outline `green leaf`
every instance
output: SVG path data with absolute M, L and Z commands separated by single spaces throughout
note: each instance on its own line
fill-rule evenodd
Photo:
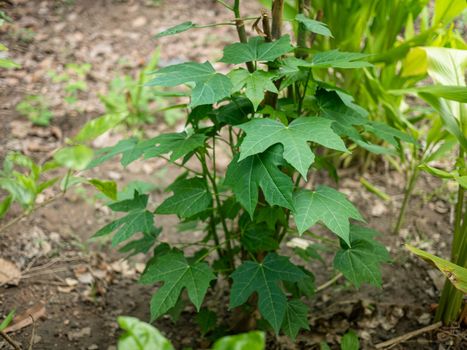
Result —
M 102 134 L 114 127 L 118 124 L 125 119 L 125 114 L 121 113 L 120 114 L 116 113 L 117 114 L 106 114 L 97 118 L 93 119 L 89 121 L 85 124 L 74 138 L 75 142 L 85 142 L 93 140 Z
M 115 246 L 128 239 L 135 234 L 139 232 L 148 233 L 152 232 L 154 229 L 153 218 L 153 214 L 146 210 L 138 210 L 140 209 L 131 211 L 125 216 L 113 221 L 97 231 L 93 237 L 100 237 L 109 234 L 114 231 L 117 230 L 112 240 L 112 246 Z
M 0 323 L 0 331 L 2 331 L 6 328 L 8 327 L 8 326 L 12 321 L 15 314 L 15 310 L 11 310 L 4 320 Z
M 293 340 L 295 340 L 301 328 L 309 330 L 308 313 L 308 306 L 301 301 L 297 299 L 288 301 L 284 319 L 282 326 L 282 329 L 285 334 Z
M 191 217 L 203 211 L 212 205 L 212 197 L 203 178 L 192 178 L 190 179 L 184 179 L 173 184 L 169 188 L 174 194 L 174 195 L 165 200 L 155 211 L 156 214 L 175 214 L 183 218 Z
M 362 60 L 369 56 L 366 54 L 355 52 L 341 52 L 337 50 L 329 50 L 331 51 L 320 52 L 316 53 L 313 57 L 311 63 L 307 63 L 303 66 L 308 66 L 314 68 L 340 68 L 344 69 L 353 68 L 358 68 L 369 67 L 373 65 L 369 62 Z
M 0 59 L 0 68 L 8 69 L 21 68 L 21 65 L 20 65 L 9 59 L 1 58 Z
M 464 293 L 467 293 L 467 269 L 451 262 L 447 260 L 443 259 L 419 249 L 407 244 L 406 243 L 406 248 L 421 258 L 438 268 L 457 289 Z
M 191 109 L 199 105 L 210 104 L 216 103 L 226 97 L 230 96 L 232 85 L 229 78 L 223 74 L 217 73 L 209 62 L 202 63 L 188 62 L 162 68 L 154 72 L 157 77 L 149 81 L 146 85 L 151 86 L 175 86 L 191 82 L 196 84 L 192 91 Z
M 105 181 L 98 179 L 91 179 L 87 181 L 92 185 L 99 191 L 110 199 L 115 200 L 117 199 L 117 184 L 113 181 Z
M 87 169 L 93 168 L 109 160 L 118 155 L 130 153 L 134 149 L 138 142 L 138 139 L 134 137 L 119 141 L 116 145 L 109 147 L 102 148 L 96 151 L 96 157 L 88 164 Z M 136 159 L 143 154 L 141 153 Z
M 359 350 L 360 348 L 359 340 L 357 335 L 353 330 L 349 330 L 342 338 L 341 343 L 341 350 Z
M 248 114 L 252 113 L 254 112 L 253 107 L 251 102 L 248 98 L 242 97 L 238 97 L 232 96 L 232 102 L 222 106 L 214 112 L 216 112 L 217 121 L 220 123 L 224 123 L 230 125 L 236 125 L 244 123 L 248 120 Z
M 145 158 L 157 157 L 163 154 L 170 153 L 170 161 L 174 162 L 200 147 L 202 147 L 207 136 L 203 134 L 192 134 L 190 135 L 185 132 L 175 133 L 163 134 L 150 140 L 155 145 L 145 150 L 144 154 Z
M 265 95 L 265 91 L 279 93 L 273 81 L 276 76 L 274 73 L 257 70 L 255 72 L 251 73 L 244 69 L 238 69 L 232 71 L 229 73 L 233 86 L 232 92 L 240 91 L 245 86 L 245 96 L 252 102 L 255 111 L 263 100 Z
M 188 21 L 169 28 L 166 30 L 161 32 L 156 35 L 155 36 L 156 39 L 159 38 L 166 36 L 169 36 L 181 33 L 196 27 L 194 23 L 190 21 Z
M 270 229 L 264 224 L 262 225 L 253 225 L 247 228 L 240 238 L 241 242 L 244 247 L 249 251 L 253 253 L 263 251 L 274 251 L 278 249 L 279 245 L 277 241 L 274 236 L 275 231 Z
M 7 195 L 0 203 L 0 218 L 2 218 L 6 213 L 10 207 L 13 200 L 13 196 L 11 195 Z
M 143 233 L 142 238 L 134 240 L 121 247 L 118 251 L 122 253 L 130 253 L 130 256 L 132 256 L 140 253 L 147 254 L 149 250 L 153 247 L 156 242 L 157 238 L 163 229 L 157 228 L 147 233 Z
M 436 0 L 435 5 L 433 21 L 433 26 L 438 23 L 447 24 L 452 21 L 455 17 L 459 16 L 467 6 L 465 0 Z
M 245 208 L 252 218 L 258 201 L 258 187 L 262 188 L 266 201 L 271 205 L 278 205 L 286 208 L 293 209 L 293 201 L 292 197 L 293 187 L 293 181 L 277 167 L 283 164 L 282 151 L 282 146 L 276 146 L 261 154 L 251 156 L 240 162 L 238 161 L 239 155 L 235 156 L 228 167 L 225 180 L 225 184 L 231 187 L 237 199 L 241 204 Z
M 183 253 L 178 251 L 171 251 L 150 261 L 146 269 L 141 278 L 141 283 L 146 283 L 165 282 L 151 298 L 151 319 L 154 320 L 166 312 L 176 304 L 183 289 L 187 289 L 188 295 L 190 299 L 198 310 L 199 310 L 211 281 L 216 278 L 208 264 L 204 262 L 197 262 L 189 263 L 183 255 Z
M 66 147 L 61 149 L 54 154 L 54 158 L 57 162 L 65 167 L 75 170 L 81 170 L 85 169 L 92 160 L 93 156 L 93 151 L 89 147 L 82 145 L 76 145 L 78 146 Z
M 174 348 L 170 342 L 154 327 L 133 317 L 121 316 L 117 320 L 119 325 L 125 332 L 120 337 L 118 343 L 118 350 L 174 350 Z
M 223 56 L 220 61 L 225 63 L 236 64 L 253 61 L 272 61 L 281 56 L 291 51 L 293 48 L 290 43 L 290 39 L 289 35 L 285 35 L 273 42 L 265 42 L 264 38 L 260 37 L 251 37 L 248 41 L 248 43 L 236 43 L 229 45 L 224 48 Z
M 333 36 L 327 25 L 325 23 L 311 19 L 302 14 L 298 14 L 295 18 L 296 21 L 304 25 L 305 29 L 310 32 L 318 34 L 329 37 L 333 37 Z
M 384 262 L 388 262 L 390 258 L 388 253 L 384 246 L 377 242 L 374 238 L 377 234 L 375 231 L 354 225 L 351 225 L 350 231 L 351 245 L 344 245 L 337 253 L 334 259 L 334 267 L 341 272 L 351 282 L 357 287 L 364 283 L 368 283 L 376 286 L 380 286 L 382 282 L 380 264 Z
M 350 239 L 349 234 L 350 230 L 349 221 L 350 218 L 357 220 L 364 221 L 357 209 L 353 205 L 343 194 L 327 186 L 318 186 L 315 191 L 305 190 L 301 190 L 294 195 L 294 219 L 298 230 L 300 234 L 302 233 L 320 221 L 333 232 L 350 245 Z
M 264 332 L 256 331 L 252 331 L 250 332 L 231 336 L 227 336 L 223 337 L 215 342 L 213 346 L 213 350 L 265 350 L 265 344 L 266 338 Z
M 131 198 L 121 200 L 117 202 L 112 203 L 107 206 L 113 211 L 124 212 L 128 212 L 132 210 L 142 210 L 146 208 L 148 201 L 149 196 L 145 194 L 141 194 L 135 189 Z
M 448 100 L 455 101 L 463 103 L 467 103 L 467 87 L 451 85 L 429 85 L 413 88 L 391 90 L 387 92 L 397 95 L 403 95 L 407 93 L 412 93 L 416 94 L 425 92 L 437 97 L 444 98 Z
M 195 317 L 196 321 L 200 328 L 203 336 L 214 329 L 215 329 L 217 322 L 217 317 L 216 313 L 206 308 L 202 308 Z
M 234 272 L 231 276 L 233 281 L 230 298 L 230 308 L 235 308 L 245 303 L 252 293 L 256 292 L 258 296 L 259 312 L 271 324 L 277 335 L 283 322 L 287 308 L 287 299 L 285 294 L 279 286 L 279 281 L 283 281 L 296 282 L 306 277 L 304 272 L 296 266 L 291 263 L 288 258 L 280 256 L 274 253 L 269 253 L 262 263 L 250 261 L 246 261 L 239 267 Z
M 280 143 L 284 146 L 283 158 L 289 163 L 306 179 L 308 170 L 314 160 L 314 154 L 311 150 L 308 141 L 315 142 L 329 148 L 343 151 L 347 150 L 341 138 L 332 130 L 331 126 L 332 122 L 326 119 L 317 117 L 301 117 L 296 119 L 287 126 L 278 121 L 264 118 L 252 120 L 239 126 L 243 130 L 247 133 L 240 147 L 240 161 L 250 156 L 263 152 L 271 146 Z

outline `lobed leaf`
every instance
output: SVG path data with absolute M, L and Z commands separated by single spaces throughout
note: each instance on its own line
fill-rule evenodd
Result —
M 279 286 L 279 281 L 297 282 L 307 276 L 302 270 L 290 262 L 288 258 L 280 256 L 274 253 L 269 253 L 262 263 L 250 261 L 245 261 L 242 265 L 237 268 L 231 276 L 233 280 L 230 297 L 230 308 L 235 308 L 245 303 L 253 292 L 258 293 L 258 300 L 259 310 L 262 316 L 269 322 L 277 335 L 283 323 L 287 309 L 287 298 L 284 292 Z
M 141 278 L 142 283 L 146 283 L 164 282 L 151 299 L 151 319 L 154 320 L 176 305 L 182 290 L 186 288 L 189 297 L 195 306 L 197 310 L 199 310 L 211 281 L 216 278 L 208 264 L 204 262 L 197 262 L 189 263 L 182 252 L 173 250 L 155 258 L 149 262 Z
M 343 194 L 327 186 L 318 186 L 315 191 L 306 190 L 304 189 L 294 194 L 294 219 L 299 233 L 302 233 L 314 225 L 319 221 L 323 222 L 329 229 L 345 241 L 349 246 L 351 242 L 349 233 L 350 229 L 349 218 L 361 221 L 364 221 L 357 209 L 353 205 Z
M 162 68 L 154 72 L 157 76 L 148 82 L 146 86 L 167 86 L 165 87 L 175 86 L 191 82 L 195 84 L 192 93 L 190 106 L 193 108 L 200 105 L 211 104 L 215 103 L 230 95 L 232 85 L 229 78 L 223 74 L 217 73 L 209 62 L 202 63 L 188 62 Z
M 329 148 L 344 151 L 348 150 L 341 139 L 332 129 L 331 126 L 332 122 L 326 119 L 317 117 L 301 117 L 296 119 L 287 126 L 278 121 L 264 118 L 252 120 L 239 126 L 243 130 L 247 133 L 240 147 L 240 161 L 250 156 L 263 152 L 269 147 L 278 143 L 282 144 L 284 148 L 283 157 L 289 163 L 306 179 L 308 170 L 314 160 L 314 154 L 311 150 L 308 141 L 315 142 Z
M 293 48 L 290 43 L 290 35 L 285 35 L 273 42 L 265 42 L 264 37 L 251 37 L 248 41 L 248 43 L 235 43 L 224 47 L 223 56 L 220 61 L 225 63 L 236 64 L 240 64 L 245 62 L 258 61 L 272 61 L 281 56 L 293 50 Z
M 237 199 L 252 218 L 258 201 L 258 187 L 262 188 L 266 201 L 271 205 L 278 205 L 286 208 L 293 209 L 293 198 L 292 200 L 293 185 L 292 180 L 277 167 L 283 163 L 283 159 L 281 155 L 281 146 L 275 146 L 263 153 L 254 155 L 240 161 L 238 155 L 235 156 L 228 167 L 225 180 L 225 184 L 231 187 Z

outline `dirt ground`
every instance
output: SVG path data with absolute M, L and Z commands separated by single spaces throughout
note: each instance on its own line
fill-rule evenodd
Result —
M 161 48 L 161 65 L 190 60 L 201 61 L 218 59 L 225 44 L 237 37 L 233 27 L 191 31 L 179 36 L 154 40 L 153 35 L 173 25 L 190 20 L 198 24 L 208 24 L 229 19 L 229 15 L 223 7 L 210 0 L 135 0 L 131 1 L 91 0 L 34 1 L 13 0 L 14 5 L 3 8 L 15 21 L 0 29 L 0 38 L 9 48 L 13 59 L 22 65 L 21 69 L 0 71 L 0 161 L 10 151 L 21 151 L 38 160 L 47 159 L 55 148 L 62 144 L 86 122 L 105 111 L 97 96 L 107 91 L 109 82 L 118 75 L 136 73 L 156 48 Z M 138 276 L 144 266 L 144 255 L 125 260 L 104 242 L 89 241 L 89 237 L 113 216 L 90 189 L 75 190 L 10 227 L 0 235 L 0 257 L 14 263 L 22 272 L 18 285 L 0 286 L 0 320 L 13 308 L 21 316 L 33 311 L 42 316 L 35 323 L 10 334 L 26 348 L 31 341 L 34 349 L 114 349 L 118 335 L 117 315 L 132 315 L 147 321 L 149 317 L 149 300 L 154 287 L 136 284 Z M 340 189 L 359 207 L 370 226 L 382 232 L 381 239 L 389 248 L 394 261 L 384 268 L 382 289 L 364 286 L 358 291 L 342 280 L 318 293 L 310 301 L 310 331 L 301 332 L 295 344 L 283 336 L 268 336 L 268 349 L 317 349 L 319 341 L 326 340 L 336 348 L 340 338 L 349 328 L 357 331 L 364 349 L 371 349 L 376 344 L 431 324 L 443 280 L 442 276 L 429 266 L 408 254 L 402 247 L 407 242 L 442 256 L 448 255 L 453 214 L 452 189 L 427 176 L 421 178 L 408 211 L 405 227 L 398 237 L 391 233 L 402 198 L 404 176 L 382 165 L 362 176 L 391 196 L 391 201 L 384 201 L 363 188 L 355 171 L 347 169 L 341 175 Z M 161 162 L 134 163 L 125 171 L 115 159 L 94 171 L 95 176 L 117 180 L 120 186 L 135 180 L 154 183 L 153 203 L 163 196 L 163 190 L 176 171 Z M 154 323 L 178 348 L 206 348 L 210 343 L 200 336 L 200 331 L 194 320 L 194 308 L 187 307 L 175 325 L 168 317 Z M 455 326 L 441 328 L 396 345 L 392 349 L 465 349 L 467 337 L 466 331 Z M 64 90 L 49 77 L 50 70 L 61 72 L 69 62 L 91 64 L 92 68 L 86 76 L 88 90 L 79 94 L 78 108 L 71 108 L 63 102 Z M 49 127 L 33 127 L 16 110 L 16 106 L 27 94 L 39 94 L 47 97 L 55 118 Z M 220 320 L 227 316 L 227 293 L 221 286 L 207 296 L 206 305 L 218 312 Z M 176 218 L 163 216 L 157 224 L 164 228 L 161 240 L 170 242 L 186 239 L 186 234 L 176 233 Z M 308 267 L 316 274 L 318 286 L 332 277 L 332 270 L 314 262 Z M 113 145 L 123 135 L 112 134 L 100 139 L 98 146 Z M 250 16 L 259 14 L 260 8 L 256 1 L 249 1 L 243 11 Z M 161 119 L 145 130 L 154 133 L 167 128 Z M 15 218 L 20 209 L 15 208 L 0 223 L 0 227 Z M 9 349 L 9 345 L 0 339 L 0 349 Z M 47 191 L 43 200 L 55 194 Z

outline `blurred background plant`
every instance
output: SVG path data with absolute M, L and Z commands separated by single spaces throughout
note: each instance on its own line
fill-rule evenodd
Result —
M 10 69 L 15 68 L 19 68 L 20 66 L 12 60 L 8 58 L 8 49 L 4 44 L 0 43 L 0 68 Z M 11 22 L 12 20 L 5 12 L 1 11 L 0 12 L 0 28 L 6 22 Z
M 145 67 L 141 71 L 137 72 L 135 77 L 127 75 L 114 78 L 110 84 L 109 91 L 106 95 L 101 95 L 100 98 L 106 109 L 105 116 L 110 120 L 119 120 L 129 127 L 136 129 L 146 124 L 155 123 L 157 115 L 163 116 L 165 123 L 172 126 L 185 115 L 180 111 L 187 106 L 185 104 L 169 105 L 167 101 L 164 97 L 174 97 L 185 96 L 185 93 L 166 93 L 152 89 L 148 89 L 144 85 L 150 79 L 149 72 L 154 71 L 158 65 L 160 52 L 154 51 Z
M 62 85 L 65 93 L 64 101 L 70 105 L 75 105 L 79 98 L 79 92 L 85 92 L 88 90 L 88 86 L 86 82 L 86 77 L 92 67 L 89 63 L 80 64 L 74 63 L 70 63 L 65 65 L 65 70 L 61 73 L 54 71 L 49 71 L 48 75 L 54 83 Z
M 53 117 L 53 115 L 49 108 L 48 102 L 44 96 L 38 95 L 28 95 L 22 99 L 22 100 L 16 107 L 16 109 L 20 114 L 24 116 L 34 124 L 41 126 L 45 126 L 49 125 Z

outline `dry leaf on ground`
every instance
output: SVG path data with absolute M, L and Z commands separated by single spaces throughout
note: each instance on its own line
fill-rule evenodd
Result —
M 0 286 L 5 284 L 14 285 L 18 285 L 21 278 L 21 272 L 15 264 L 2 258 L 0 258 Z

